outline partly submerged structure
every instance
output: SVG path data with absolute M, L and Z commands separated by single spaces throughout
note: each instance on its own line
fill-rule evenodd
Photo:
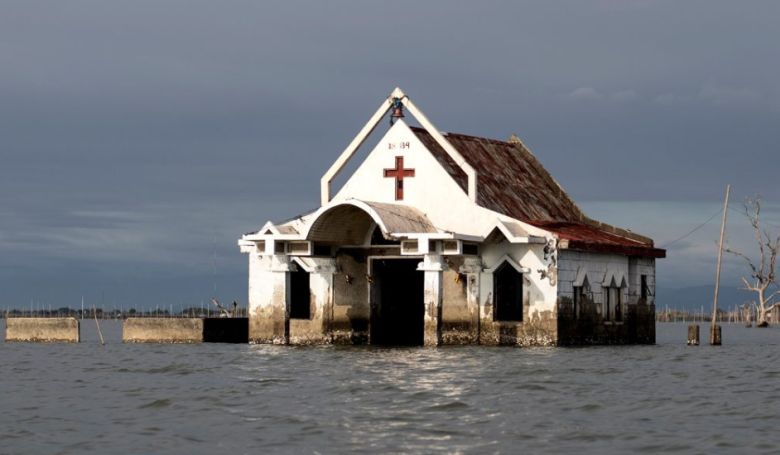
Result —
M 654 319 L 655 259 L 665 257 L 665 251 L 654 247 L 652 239 L 587 218 L 516 135 L 506 141 L 439 132 L 400 89 L 395 89 L 321 179 L 321 209 L 282 224 L 267 223 L 258 231 L 244 235 L 239 241 L 241 251 L 249 255 L 249 340 L 256 343 L 364 343 L 390 345 L 497 344 L 522 345 L 557 345 L 611 343 L 655 343 Z M 395 122 L 335 195 L 331 183 L 389 111 Z M 404 111 L 413 115 L 422 127 L 412 127 L 403 121 Z

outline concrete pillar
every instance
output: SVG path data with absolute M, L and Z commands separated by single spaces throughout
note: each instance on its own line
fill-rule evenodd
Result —
M 249 339 L 250 343 L 262 343 L 285 344 L 289 342 L 289 284 L 290 280 L 289 273 L 294 267 L 287 255 L 265 255 L 261 256 L 255 253 L 249 253 L 249 290 L 248 295 Z
M 418 270 L 424 271 L 424 346 L 436 346 L 441 345 L 442 294 L 442 284 L 443 272 L 445 268 L 441 255 L 435 254 L 426 254 L 422 263 L 418 264 Z
M 466 257 L 463 264 L 458 271 L 466 276 L 467 284 L 466 290 L 467 294 L 467 304 L 470 316 L 472 326 L 470 330 L 474 335 L 472 342 L 476 344 L 479 342 L 479 331 L 480 321 L 479 306 L 480 284 L 480 275 L 482 271 L 482 263 L 480 257 Z
M 484 345 L 495 345 L 499 344 L 499 331 L 496 323 L 494 323 L 493 312 L 493 274 L 488 272 L 482 272 L 479 275 L 479 300 L 478 305 L 479 311 L 479 344 Z
M 333 302 L 334 276 L 338 271 L 338 269 L 335 258 L 310 258 L 316 265 L 311 277 L 311 288 L 315 298 L 316 316 L 320 318 L 321 330 L 324 335 L 329 336 L 331 322 L 333 315 Z

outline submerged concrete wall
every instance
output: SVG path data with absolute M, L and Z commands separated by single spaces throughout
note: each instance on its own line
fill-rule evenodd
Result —
M 124 321 L 123 328 L 123 335 L 122 340 L 126 343 L 199 343 L 203 341 L 204 327 L 203 319 L 197 318 L 129 318 Z
M 11 342 L 61 342 L 78 343 L 80 340 L 80 328 L 79 321 L 73 317 L 57 318 L 19 318 L 13 317 L 6 320 L 6 327 L 5 340 Z

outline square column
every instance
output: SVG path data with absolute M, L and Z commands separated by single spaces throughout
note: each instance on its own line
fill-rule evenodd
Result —
M 289 272 L 293 269 L 294 265 L 290 263 L 289 257 L 282 255 L 261 255 L 254 253 L 249 253 L 249 284 L 248 301 L 249 339 L 250 343 L 260 343 L 287 344 L 289 340 L 290 286 Z
M 294 265 L 301 268 L 310 274 L 310 319 L 291 319 L 289 326 L 289 344 L 325 344 L 330 342 L 330 328 L 333 311 L 333 277 L 337 270 L 335 258 L 318 258 L 307 257 L 298 259 L 302 262 Z
M 481 258 L 477 257 L 466 257 L 463 264 L 459 269 L 459 273 L 464 274 L 467 282 L 466 291 L 467 305 L 470 316 L 471 324 L 476 335 L 472 342 L 478 345 L 480 333 L 480 310 L 479 306 L 480 284 L 480 275 L 483 269 Z
M 426 254 L 422 263 L 418 264 L 418 271 L 424 271 L 424 346 L 439 346 L 441 342 L 442 302 L 443 291 L 442 284 L 443 272 L 446 267 L 442 260 L 442 256 L 438 254 Z

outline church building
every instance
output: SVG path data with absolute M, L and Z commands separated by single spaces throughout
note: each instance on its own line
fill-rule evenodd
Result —
M 288 344 L 366 343 L 376 345 L 432 346 L 457 344 L 540 346 L 555 345 L 655 343 L 655 260 L 666 256 L 650 238 L 588 218 L 516 135 L 505 141 L 439 131 L 400 89 L 395 89 L 321 178 L 321 208 L 284 223 L 267 222 L 260 230 L 243 235 L 237 244 L 249 258 L 248 318 L 250 342 Z M 389 118 L 391 126 L 337 192 L 332 183 L 375 129 Z M 404 120 L 413 118 L 420 126 L 412 126 Z

